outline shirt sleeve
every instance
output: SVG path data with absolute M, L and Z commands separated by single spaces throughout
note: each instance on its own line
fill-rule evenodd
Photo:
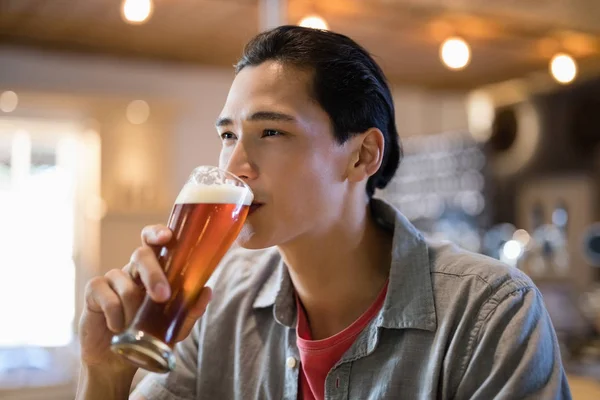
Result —
M 549 316 L 544 306 L 541 294 L 535 287 L 521 287 L 509 292 L 501 298 L 492 297 L 483 305 L 469 341 L 470 356 L 464 361 L 462 378 L 459 383 L 454 400 L 468 399 L 571 399 L 571 395 L 561 360 L 557 338 Z
M 141 395 L 148 400 L 186 400 L 195 398 L 197 378 L 198 342 L 198 322 L 186 339 L 175 345 L 176 365 L 176 369 L 167 374 L 162 374 L 150 373 L 143 378 L 133 392 L 131 397 L 135 399 L 135 395 Z

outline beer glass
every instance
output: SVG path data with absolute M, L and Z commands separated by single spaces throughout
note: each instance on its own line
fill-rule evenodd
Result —
M 147 294 L 131 324 L 123 333 L 114 336 L 111 343 L 111 349 L 139 367 L 150 371 L 165 373 L 175 369 L 175 357 L 172 349 L 189 309 L 196 303 L 200 292 L 223 257 L 238 236 L 248 214 L 253 198 L 253 194 L 248 186 L 236 176 L 215 167 L 201 166 L 194 170 L 179 194 L 172 209 L 168 225 L 173 234 L 169 243 L 157 250 L 158 260 L 165 273 L 171 288 L 171 297 L 166 303 L 155 303 Z

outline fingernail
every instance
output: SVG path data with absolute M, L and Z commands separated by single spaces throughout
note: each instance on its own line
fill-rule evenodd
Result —
M 169 236 L 170 232 L 170 231 L 163 229 L 159 231 L 158 236 L 161 238 L 165 238 Z
M 168 286 L 163 283 L 159 283 L 154 286 L 154 292 L 158 299 L 167 300 L 170 296 L 170 291 Z

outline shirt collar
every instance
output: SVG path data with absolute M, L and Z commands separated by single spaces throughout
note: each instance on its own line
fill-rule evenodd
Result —
M 270 276 L 262 286 L 253 304 L 253 308 L 264 308 L 273 307 L 273 315 L 276 321 L 282 325 L 289 327 L 293 327 L 296 319 L 296 311 L 294 297 L 294 290 L 288 270 L 283 261 L 282 257 L 278 255 L 279 260 L 276 264 L 274 269 Z
M 390 274 L 388 291 L 381 311 L 378 317 L 378 325 L 386 328 L 397 329 L 412 328 L 432 331 L 436 329 L 436 320 L 428 248 L 423 235 L 396 209 L 385 201 L 378 199 L 371 199 L 372 212 L 378 223 L 394 230 Z M 265 308 L 273 306 L 273 315 L 277 322 L 288 327 L 294 327 L 296 316 L 293 285 L 283 260 L 279 256 L 279 261 L 270 276 L 260 289 L 253 304 L 253 308 Z
M 382 200 L 373 199 L 371 203 L 373 214 L 381 225 L 393 227 L 394 231 L 388 293 L 385 300 L 380 318 L 380 326 L 387 328 L 412 328 L 432 331 L 436 329 L 436 318 L 428 247 L 422 234 L 394 207 Z

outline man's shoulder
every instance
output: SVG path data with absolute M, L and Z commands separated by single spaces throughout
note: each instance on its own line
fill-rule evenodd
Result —
M 498 260 L 484 255 L 471 252 L 461 248 L 450 242 L 442 241 L 433 241 L 427 240 L 431 273 L 434 281 L 434 291 L 436 286 L 441 286 L 445 289 L 453 287 L 462 291 L 479 291 L 495 297 L 504 296 L 516 291 L 534 289 L 535 285 L 528 276 L 517 268 L 508 265 Z

